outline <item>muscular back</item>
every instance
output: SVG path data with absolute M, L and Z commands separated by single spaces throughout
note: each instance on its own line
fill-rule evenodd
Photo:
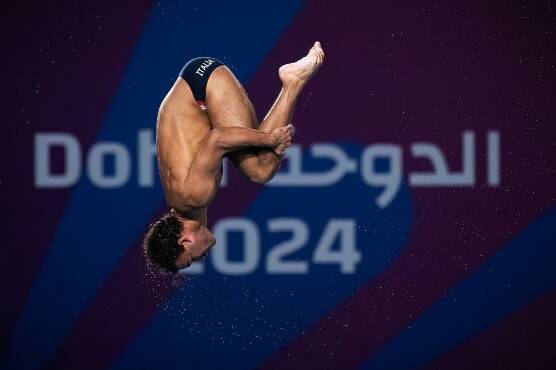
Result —
M 211 129 L 210 121 L 206 114 L 201 111 L 196 104 L 189 86 L 179 77 L 163 101 L 160 108 L 157 121 L 157 156 L 161 180 L 167 203 L 170 208 L 182 209 L 180 202 L 183 197 L 181 196 L 182 186 L 188 174 L 191 164 L 205 137 Z

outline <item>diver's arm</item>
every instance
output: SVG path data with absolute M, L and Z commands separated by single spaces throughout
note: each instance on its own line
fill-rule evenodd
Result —
M 214 128 L 206 135 L 190 166 L 186 179 L 180 184 L 178 192 L 179 205 L 178 209 L 185 211 L 206 207 L 214 197 L 218 188 L 219 173 L 223 157 L 226 153 L 248 147 L 267 147 L 276 150 L 284 150 L 291 143 L 291 127 L 282 128 L 269 133 L 242 127 Z
M 175 205 L 174 207 L 184 212 L 206 207 L 214 197 L 219 186 L 218 182 L 223 156 L 227 153 L 231 151 L 250 146 L 271 147 L 276 142 L 276 138 L 270 133 L 266 133 L 251 129 L 236 127 L 231 127 L 227 128 L 219 128 L 213 129 L 206 135 L 192 161 L 186 179 L 179 183 L 177 190 Z
M 269 133 L 250 128 L 230 126 L 232 127 L 225 127 L 212 129 L 209 134 L 207 144 L 213 147 L 213 150 L 218 151 L 223 151 L 222 155 L 229 152 L 249 147 L 260 147 L 273 148 L 279 146 L 279 137 L 275 134 L 273 132 Z

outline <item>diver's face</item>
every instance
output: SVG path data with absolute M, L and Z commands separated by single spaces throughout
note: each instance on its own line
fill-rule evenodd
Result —
M 209 249 L 215 244 L 215 239 L 211 232 L 205 226 L 201 226 L 199 231 L 192 235 L 192 241 L 191 245 L 189 249 L 191 257 L 193 261 L 201 259 L 207 254 Z

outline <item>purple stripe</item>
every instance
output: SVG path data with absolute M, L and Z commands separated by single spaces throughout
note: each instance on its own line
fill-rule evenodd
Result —
M 543 14 L 543 11 L 516 9 L 510 6 L 468 2 L 455 8 L 455 4 L 380 3 L 356 6 L 345 6 L 315 2 L 282 39 L 275 51 L 278 55 L 291 55 L 291 48 L 297 46 L 299 35 L 318 37 L 323 43 L 327 59 L 320 75 L 312 86 L 312 97 L 306 109 L 311 114 L 310 129 L 298 131 L 319 140 L 341 140 L 345 134 L 374 142 L 383 141 L 401 143 L 406 154 L 403 161 L 405 173 L 421 165 L 408 154 L 410 142 L 427 140 L 440 144 L 452 169 L 461 169 L 461 131 L 474 128 L 477 135 L 477 186 L 472 189 L 413 189 L 415 215 L 412 236 L 405 253 L 386 271 L 272 357 L 261 367 L 281 369 L 356 368 L 385 342 L 407 327 L 418 314 L 443 296 L 448 289 L 467 275 L 555 200 L 556 176 L 545 169 L 556 167 L 553 144 L 555 126 L 546 123 L 554 114 L 554 107 L 550 102 L 555 75 L 548 73 L 555 58 L 539 59 L 544 46 L 551 45 L 548 17 L 524 20 L 521 12 Z M 502 186 L 490 189 L 485 187 L 485 134 L 489 128 L 500 129 L 502 141 Z M 533 52 L 529 46 L 532 41 L 536 46 Z M 344 328 L 346 320 L 353 324 Z
M 550 368 L 556 361 L 556 354 L 553 347 L 556 328 L 556 291 L 553 291 L 481 333 L 456 349 L 427 364 L 423 369 L 450 369 L 455 370 L 474 369 L 478 370 L 485 369 L 541 369 Z
M 0 202 L 6 206 L 2 216 L 2 224 L 10 231 L 3 243 L 10 248 L 2 248 L 0 278 L 4 283 L 4 294 L 11 298 L 2 303 L 0 333 L 3 347 L 36 275 L 65 206 L 71 189 L 39 190 L 34 187 L 33 168 L 33 137 L 36 132 L 45 131 L 49 132 L 58 131 L 69 132 L 76 136 L 85 150 L 92 142 L 103 119 L 149 10 L 151 0 L 115 2 L 109 6 L 101 2 L 18 3 L 15 7 L 4 10 L 10 12 L 5 18 L 5 34 L 12 35 L 9 41 L 12 50 L 4 60 L 6 64 L 4 78 L 10 92 L 9 130 L 3 140 Z M 55 162 L 54 167 L 59 168 L 61 164 Z

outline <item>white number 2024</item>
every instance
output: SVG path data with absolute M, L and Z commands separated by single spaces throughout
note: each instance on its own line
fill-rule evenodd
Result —
M 211 260 L 216 271 L 228 275 L 243 275 L 251 273 L 257 269 L 261 259 L 261 240 L 259 231 L 256 224 L 248 218 L 227 218 L 219 221 L 213 229 L 217 244 L 211 253 Z M 329 219 L 312 255 L 312 261 L 316 264 L 338 264 L 341 273 L 346 274 L 355 273 L 357 264 L 361 261 L 361 254 L 356 247 L 356 224 L 354 219 Z M 291 237 L 270 248 L 266 258 L 266 272 L 270 274 L 305 274 L 309 272 L 309 261 L 285 259 L 290 255 L 306 246 L 309 239 L 309 228 L 303 220 L 294 218 L 275 218 L 267 221 L 267 228 L 269 232 L 291 232 Z M 239 261 L 230 261 L 228 257 L 228 236 L 230 232 L 242 233 L 243 239 L 243 259 Z M 189 274 L 198 274 L 204 272 L 204 265 L 199 262 L 195 262 L 185 271 Z M 339 238 L 339 247 L 333 250 L 333 247 Z

